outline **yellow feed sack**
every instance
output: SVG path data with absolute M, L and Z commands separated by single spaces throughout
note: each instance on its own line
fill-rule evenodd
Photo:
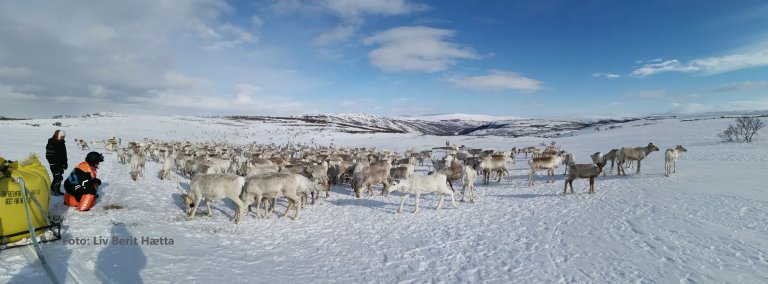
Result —
M 16 233 L 28 231 L 28 227 L 23 197 L 20 185 L 15 182 L 15 178 L 20 177 L 24 180 L 26 189 L 33 194 L 39 202 L 42 208 L 47 211 L 49 204 L 49 192 L 51 181 L 46 169 L 41 163 L 36 155 L 32 154 L 26 159 L 20 162 L 18 161 L 8 164 L 6 168 L 0 169 L 0 236 L 4 236 Z M 32 225 L 36 228 L 47 225 L 45 213 L 41 212 L 31 199 L 28 199 Z M 28 233 L 22 235 L 0 239 L 0 244 L 12 243 L 25 238 L 30 237 Z M 0 165 L 4 165 L 6 160 L 0 156 Z M 41 234 L 45 231 L 41 230 L 35 233 Z

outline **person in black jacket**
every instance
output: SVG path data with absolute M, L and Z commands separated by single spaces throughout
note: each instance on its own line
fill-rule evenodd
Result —
M 58 196 L 63 194 L 60 191 L 64 170 L 66 170 L 68 166 L 67 161 L 67 153 L 64 139 L 66 134 L 63 130 L 56 130 L 53 135 L 48 141 L 46 148 L 46 158 L 50 166 L 53 177 L 50 190 L 52 195 Z

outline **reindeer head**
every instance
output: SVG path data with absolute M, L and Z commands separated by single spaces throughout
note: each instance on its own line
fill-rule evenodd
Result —
M 686 151 L 688 150 L 681 145 L 677 145 L 675 149 L 680 152 L 688 152 Z
M 602 173 L 607 163 L 607 161 L 601 161 L 596 164 L 599 170 L 599 173 Z M 598 175 L 599 177 L 599 174 Z
M 649 143 L 647 147 L 650 151 L 660 151 L 658 150 L 660 149 L 651 143 Z
M 139 171 L 130 171 L 130 174 L 133 181 L 137 181 L 139 176 Z
M 182 198 L 184 202 L 185 206 L 185 210 L 188 214 L 192 210 L 194 209 L 195 205 L 193 202 L 192 197 L 187 193 L 182 193 Z
M 393 179 L 389 178 L 388 182 L 385 186 L 384 191 L 388 197 L 388 194 L 394 191 L 403 189 L 405 185 L 404 184 L 401 180 L 397 179 Z
M 315 187 L 315 190 L 313 190 L 317 192 L 322 191 L 328 191 L 330 188 L 329 182 L 327 178 L 318 178 L 320 179 L 316 179 L 313 183 Z

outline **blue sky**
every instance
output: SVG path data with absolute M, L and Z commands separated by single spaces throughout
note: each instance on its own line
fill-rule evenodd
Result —
M 58 114 L 110 111 L 140 114 L 235 114 L 276 115 L 326 112 L 367 113 L 391 116 L 442 113 L 463 113 L 531 117 L 639 115 L 658 113 L 768 109 L 768 5 L 763 1 L 471 1 L 344 0 L 216 1 L 125 1 L 108 3 L 92 0 L 72 4 L 55 1 L 4 1 L 0 7 L 0 115 L 19 117 L 47 117 Z

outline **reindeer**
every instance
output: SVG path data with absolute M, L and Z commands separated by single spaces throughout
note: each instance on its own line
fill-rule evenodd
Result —
M 569 183 L 571 188 L 571 193 L 573 193 L 573 180 L 580 178 L 589 178 L 590 186 L 589 193 L 594 193 L 594 179 L 602 173 L 606 164 L 605 160 L 596 164 L 576 164 L 570 165 L 569 177 L 566 179 L 563 194 L 566 195 Z
M 670 176 L 670 170 L 672 174 L 676 172 L 676 159 L 677 159 L 680 152 L 687 152 L 687 149 L 685 148 L 681 145 L 677 145 L 674 149 L 667 149 L 665 152 L 665 176 Z
M 618 162 L 617 166 L 618 170 L 618 175 L 626 175 L 623 165 L 625 161 L 637 161 L 637 170 L 636 174 L 641 175 L 641 161 L 649 154 L 654 151 L 659 151 L 659 148 L 650 143 L 646 147 L 625 148 L 621 148 L 617 153 L 617 158 Z

